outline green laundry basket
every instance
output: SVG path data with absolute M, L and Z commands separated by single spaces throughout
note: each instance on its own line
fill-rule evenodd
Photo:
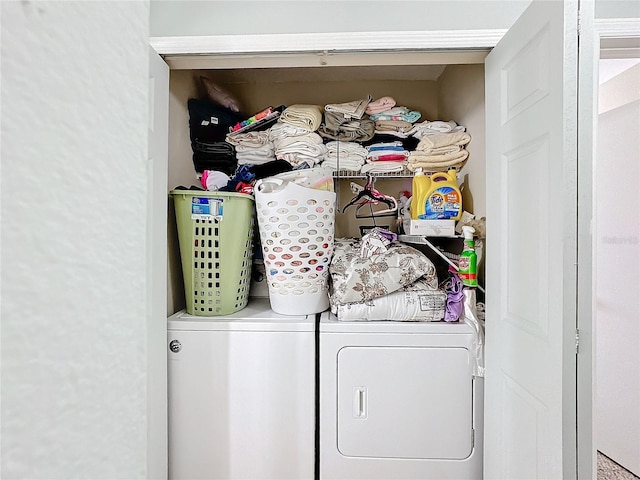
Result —
M 170 194 L 174 202 L 184 281 L 187 313 L 199 316 L 214 316 L 231 314 L 244 308 L 248 302 L 251 277 L 255 215 L 254 200 L 252 195 L 230 192 L 183 190 L 172 190 Z

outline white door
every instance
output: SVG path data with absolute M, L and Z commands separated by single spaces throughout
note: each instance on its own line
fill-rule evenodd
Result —
M 371 347 L 349 346 L 338 351 L 337 433 L 337 448 L 343 456 L 352 457 L 464 460 L 471 455 L 473 448 L 473 393 L 469 349 L 461 347 Z M 446 368 L 433 368 L 434 365 L 446 365 Z
M 576 324 L 577 176 L 577 2 L 534 1 L 488 56 L 486 62 L 487 168 L 487 261 L 486 364 L 485 431 L 485 478 L 513 480 L 523 478 L 554 479 L 575 478 L 576 434 L 576 371 L 575 328 Z
M 150 48 L 149 73 L 149 119 L 147 176 L 148 180 L 147 213 L 147 308 L 147 348 L 148 366 L 147 407 L 148 416 L 147 431 L 148 446 L 147 459 L 147 479 L 161 479 L 167 477 L 167 393 L 166 366 L 167 362 L 165 346 L 166 338 L 166 305 L 167 197 L 168 143 L 169 67 L 155 51 Z

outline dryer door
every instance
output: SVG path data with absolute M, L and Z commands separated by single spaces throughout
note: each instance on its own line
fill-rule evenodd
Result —
M 472 378 L 469 352 L 466 348 L 408 347 L 344 347 L 338 354 L 338 422 L 337 437 L 338 449 L 342 455 L 360 457 L 434 459 L 465 459 L 473 450 Z

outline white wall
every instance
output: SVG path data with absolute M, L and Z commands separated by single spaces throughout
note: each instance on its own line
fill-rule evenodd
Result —
M 531 0 L 324 0 L 268 0 L 234 0 L 230 1 L 192 0 L 151 0 L 151 37 L 201 35 L 220 35 L 335 32 L 404 31 L 487 29 L 508 29 L 528 6 Z M 595 18 L 640 18 L 640 3 L 635 0 L 595 0 Z
M 151 36 L 300 33 L 335 32 L 406 31 L 473 29 L 507 29 L 528 5 L 529 0 L 408 0 L 340 0 L 256 1 L 240 0 L 226 1 L 152 0 L 151 5 Z
M 594 180 L 595 202 L 595 298 L 594 307 L 596 347 L 596 398 L 595 410 L 596 448 L 636 474 L 640 476 L 640 409 L 640 273 L 640 198 L 638 188 L 640 178 L 640 63 L 600 86 L 600 113 L 598 121 L 598 147 Z
M 600 19 L 623 18 L 640 18 L 640 3 L 636 0 L 595 0 L 595 18 Z
M 145 478 L 147 465 L 146 260 L 148 33 L 148 2 L 1 2 L 2 87 L 1 268 L 2 332 L 1 355 L 1 426 L 2 444 L 0 477 L 38 479 L 122 479 Z

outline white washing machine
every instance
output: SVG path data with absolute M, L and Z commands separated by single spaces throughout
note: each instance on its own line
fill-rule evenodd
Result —
M 245 309 L 230 315 L 215 317 L 198 317 L 179 312 L 168 319 L 169 454 L 169 478 L 174 480 L 215 479 L 281 480 L 286 479 L 312 480 L 314 476 L 315 426 L 315 315 L 286 316 L 273 313 L 267 298 L 252 298 Z
M 391 480 L 414 479 L 428 480 L 459 479 L 470 480 L 482 478 L 483 400 L 484 380 L 473 375 L 475 331 L 466 323 L 421 322 L 342 322 L 326 311 L 321 316 L 319 326 L 320 463 L 319 470 L 321 480 L 346 479 Z

